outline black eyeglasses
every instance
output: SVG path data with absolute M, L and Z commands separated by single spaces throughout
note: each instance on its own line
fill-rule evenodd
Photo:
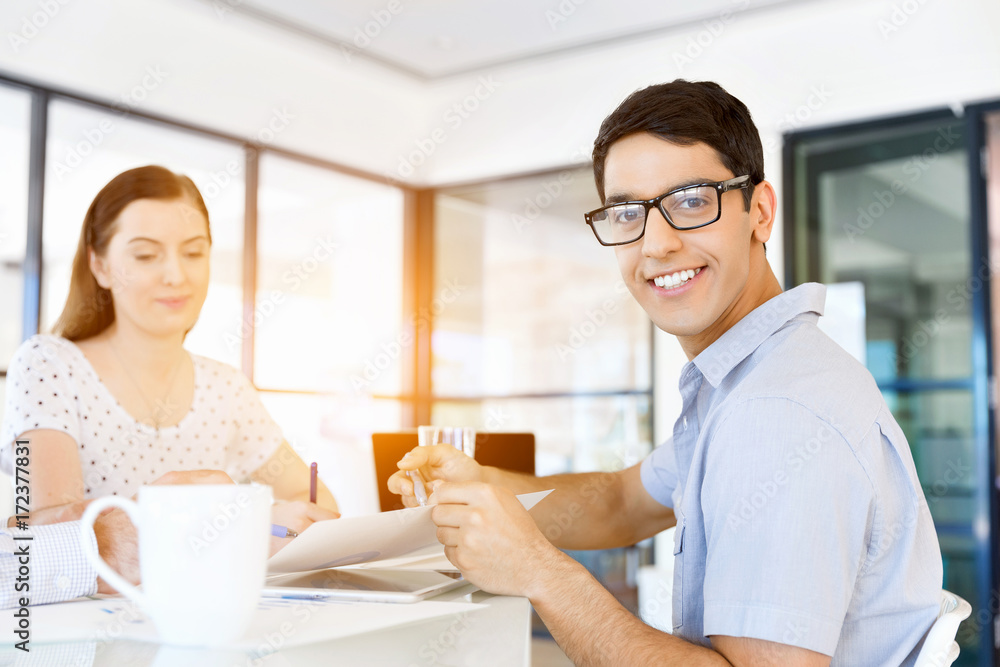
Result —
M 678 230 L 689 230 L 707 226 L 721 218 L 721 195 L 730 190 L 751 187 L 750 176 L 745 175 L 723 181 L 684 186 L 649 200 L 620 202 L 584 214 L 585 219 L 600 243 L 605 246 L 623 245 L 637 241 L 643 236 L 649 209 L 656 207 L 671 227 Z

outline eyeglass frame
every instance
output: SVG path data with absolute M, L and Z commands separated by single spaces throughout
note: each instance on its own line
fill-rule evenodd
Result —
M 615 246 L 624 245 L 636 242 L 644 236 L 650 210 L 653 206 L 660 212 L 666 222 L 675 230 L 682 231 L 698 229 L 714 223 L 721 218 L 722 204 L 722 194 L 731 190 L 740 189 L 753 186 L 749 174 L 722 181 L 687 185 L 676 188 L 652 199 L 623 201 L 599 208 L 584 214 L 585 221 L 592 230 L 599 243 L 603 246 Z M 717 214 L 712 220 L 692 227 L 678 227 L 671 219 L 669 215 L 661 206 L 663 200 L 671 195 L 685 190 L 701 187 L 711 187 L 716 188 L 718 209 Z M 645 209 L 645 216 L 641 232 L 636 238 L 630 240 L 610 243 L 603 241 L 594 226 L 593 215 L 616 206 L 630 205 L 642 204 Z

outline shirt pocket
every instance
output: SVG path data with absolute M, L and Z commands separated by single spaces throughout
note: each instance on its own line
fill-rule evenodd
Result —
M 683 624 L 683 569 L 684 557 L 683 550 L 685 526 L 685 522 L 682 516 L 678 516 L 677 526 L 674 535 L 674 542 L 673 555 L 674 561 L 672 599 L 672 626 L 675 633 Z

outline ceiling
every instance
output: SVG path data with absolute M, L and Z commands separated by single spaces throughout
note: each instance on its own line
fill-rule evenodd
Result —
M 703 44 L 709 44 L 741 14 L 780 4 L 799 3 L 805 0 L 629 0 L 519 0 L 335 0 L 227 0 L 227 4 L 234 11 L 328 44 L 345 58 L 366 57 L 425 81 L 561 52 L 634 39 L 670 29 L 685 28 Z

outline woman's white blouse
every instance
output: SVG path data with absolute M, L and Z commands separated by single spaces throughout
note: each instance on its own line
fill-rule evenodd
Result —
M 177 425 L 157 429 L 132 418 L 109 391 L 79 348 L 72 342 L 54 335 L 36 335 L 21 344 L 8 367 L 5 406 L 0 434 L 0 469 L 10 475 L 13 467 L 13 440 L 36 428 L 63 431 L 76 441 L 82 466 L 86 499 L 112 494 L 129 496 L 167 472 L 178 470 L 216 469 L 225 471 L 237 482 L 245 479 L 267 461 L 284 440 L 280 429 L 264 408 L 254 387 L 242 373 L 223 363 L 193 354 L 195 387 L 191 408 Z M 30 471 L 45 465 L 46 451 L 30 445 Z

